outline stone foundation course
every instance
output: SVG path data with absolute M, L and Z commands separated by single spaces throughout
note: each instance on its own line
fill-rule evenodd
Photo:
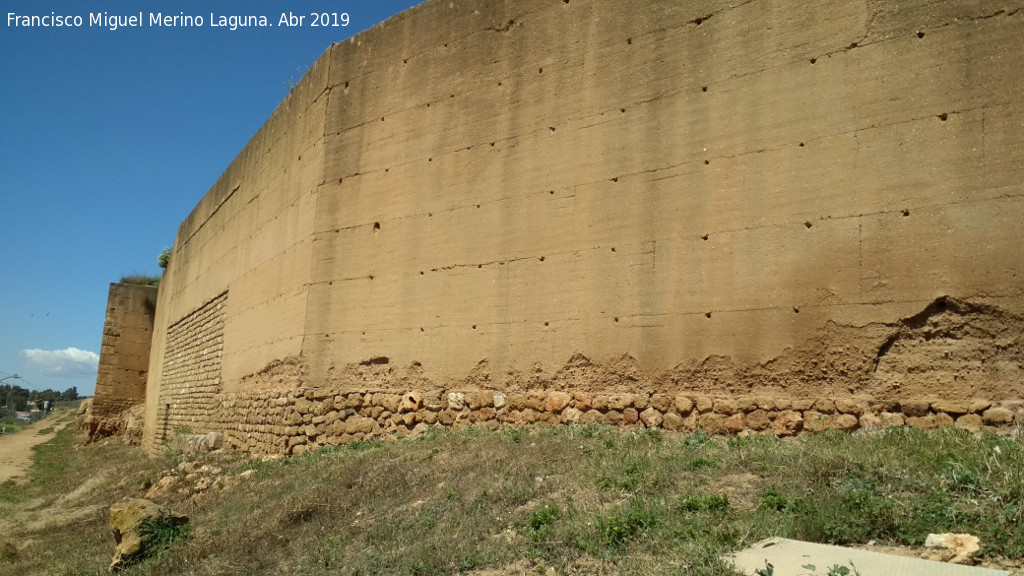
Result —
M 325 447 L 380 438 L 418 436 L 437 426 L 459 430 L 470 426 L 493 431 L 502 426 L 600 424 L 633 429 L 654 428 L 689 433 L 700 429 L 712 434 L 793 436 L 804 432 L 843 431 L 899 426 L 929 429 L 951 426 L 976 431 L 989 427 L 1010 427 L 1024 420 L 1024 412 L 1019 405 L 994 405 L 988 401 L 953 402 L 937 401 L 880 402 L 864 399 L 825 399 L 716 398 L 704 396 L 634 393 L 600 394 L 566 391 L 541 391 L 506 393 L 488 390 L 456 390 L 354 392 L 307 388 L 282 392 L 268 391 L 255 394 L 226 394 L 219 398 L 212 428 L 223 431 L 226 446 L 257 454 L 299 454 Z

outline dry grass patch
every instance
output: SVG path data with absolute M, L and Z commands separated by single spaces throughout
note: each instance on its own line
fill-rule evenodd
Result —
M 871 540 L 902 546 L 918 544 L 929 531 L 967 531 L 982 536 L 984 556 L 1024 556 L 1024 530 L 1020 529 L 1024 492 L 1018 480 L 1024 472 L 1024 451 L 1019 437 L 968 434 L 961 431 L 894 430 L 871 435 L 825 434 L 790 440 L 767 438 L 714 438 L 701 433 L 688 436 L 586 426 L 432 433 L 418 439 L 361 443 L 287 459 L 253 462 L 236 453 L 209 454 L 196 463 L 223 468 L 226 487 L 197 496 L 173 491 L 159 502 L 192 517 L 192 538 L 131 569 L 128 574 L 432 575 L 593 574 L 734 574 L 719 556 L 771 535 L 847 545 Z M 30 502 L 33 509 L 107 507 L 125 494 L 136 496 L 184 458 L 171 452 L 153 460 L 115 441 L 82 447 L 67 430 L 40 452 L 32 483 L 0 496 L 0 521 L 11 522 Z M 43 530 L 16 522 L 16 541 L 33 543 L 0 562 L 0 573 L 90 574 L 105 570 L 113 548 L 104 516 L 69 517 Z M 95 490 L 98 467 L 111 479 L 103 490 Z M 253 475 L 240 480 L 239 473 L 252 469 Z

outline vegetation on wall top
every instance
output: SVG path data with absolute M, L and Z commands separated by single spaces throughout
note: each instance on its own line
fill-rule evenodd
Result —
M 158 286 L 160 282 L 160 276 L 151 276 L 139 274 L 134 274 L 121 277 L 119 284 Z
M 157 262 L 159 267 L 166 270 L 169 264 L 171 256 L 173 249 L 172 247 L 167 247 L 158 255 Z

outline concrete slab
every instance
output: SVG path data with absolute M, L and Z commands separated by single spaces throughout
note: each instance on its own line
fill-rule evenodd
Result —
M 771 537 L 733 555 L 731 559 L 742 573 L 753 575 L 755 570 L 764 568 L 767 561 L 774 566 L 774 576 L 802 576 L 810 573 L 803 565 L 815 565 L 817 575 L 827 574 L 828 567 L 835 565 L 855 566 L 861 576 L 899 575 L 904 576 L 1009 576 L 1010 572 L 979 567 L 965 566 L 828 545 Z

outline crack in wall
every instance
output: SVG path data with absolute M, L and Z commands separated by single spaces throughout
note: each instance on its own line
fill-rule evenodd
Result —
M 965 22 L 972 23 L 979 22 L 1003 16 L 1009 18 L 1014 16 L 1021 12 L 1022 8 L 1017 8 L 1012 10 L 1000 9 L 990 13 L 977 16 L 962 18 L 957 18 L 950 22 L 943 23 L 930 29 L 935 30 L 951 26 L 958 25 Z
M 181 242 L 179 249 L 174 252 L 176 252 L 186 245 L 215 217 L 220 210 L 240 189 L 240 185 L 236 185 L 217 205 L 203 222 L 199 224 L 186 239 Z
M 883 10 L 881 8 L 874 10 L 870 9 L 871 0 L 865 0 L 865 9 L 869 11 L 870 15 L 865 26 L 865 32 L 861 38 L 857 42 L 858 45 L 864 45 L 871 36 L 879 18 L 882 14 Z
M 835 55 L 848 53 L 852 50 L 886 42 L 898 40 L 900 36 L 887 37 L 872 41 L 867 40 L 873 35 L 872 29 L 877 26 L 877 21 L 883 10 L 877 10 L 872 12 L 866 27 L 864 35 L 858 40 L 845 47 L 827 52 L 812 59 L 812 62 L 823 57 L 829 58 Z M 1001 9 L 986 15 L 963 18 L 956 18 L 952 21 L 930 27 L 926 29 L 922 29 L 918 32 L 941 30 L 946 27 L 958 25 L 964 22 L 978 22 L 1004 15 L 1010 18 L 1022 10 L 1018 8 L 1011 11 Z
M 516 18 L 511 18 L 504 24 L 499 26 L 497 25 L 491 26 L 484 28 L 484 31 L 488 31 L 502 33 L 508 32 L 513 29 L 516 25 Z
M 335 227 L 313 232 L 313 242 L 321 241 L 324 236 L 374 227 L 379 223 L 393 224 L 412 219 L 432 218 L 436 214 L 452 213 L 464 210 L 475 209 L 480 209 L 483 203 L 469 202 L 464 204 L 459 204 L 438 210 L 412 213 L 390 219 L 369 221 L 340 227 Z M 539 197 L 555 196 L 555 190 L 547 189 L 506 196 L 495 201 L 492 203 L 502 203 Z M 574 193 L 557 195 L 557 199 L 572 198 Z
M 735 5 L 725 7 L 719 10 L 708 13 L 702 16 L 697 17 L 687 21 L 684 25 L 698 26 L 714 17 L 729 11 L 736 10 L 757 1 L 758 0 L 747 0 Z
M 858 276 L 858 298 L 863 299 L 864 295 L 863 281 L 864 277 L 864 261 L 863 248 L 864 238 L 862 221 L 858 221 L 858 262 L 857 266 Z

